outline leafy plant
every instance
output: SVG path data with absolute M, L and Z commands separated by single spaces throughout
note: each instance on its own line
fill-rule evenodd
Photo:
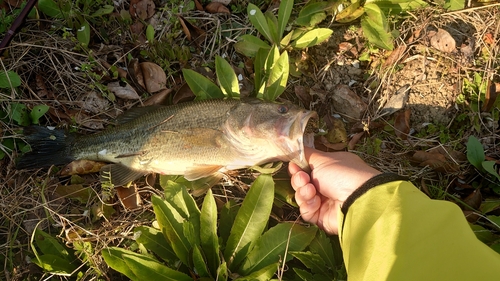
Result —
M 470 136 L 467 143 L 467 157 L 468 161 L 482 173 L 487 173 L 493 176 L 500 181 L 500 176 L 495 169 L 495 161 L 487 161 L 486 159 L 484 150 L 482 145 L 476 137 Z M 499 188 L 496 192 L 500 191 L 500 185 Z
M 214 198 L 210 189 L 206 194 L 200 211 L 195 201 L 189 194 L 185 186 L 171 181 L 162 181 L 165 192 L 165 200 L 153 195 L 152 201 L 158 228 L 141 226 L 135 229 L 136 243 L 150 252 L 139 254 L 129 250 L 113 247 L 102 250 L 102 254 L 106 263 L 132 280 L 143 280 L 157 277 L 166 280 L 192 280 L 191 276 L 207 280 L 270 280 L 282 264 L 296 257 L 307 257 L 299 260 L 306 260 L 310 253 L 303 252 L 307 247 L 324 260 L 324 264 L 333 271 L 339 267 L 338 254 L 335 255 L 330 241 L 323 233 L 318 236 L 316 227 L 306 227 L 290 223 L 280 223 L 267 229 L 274 198 L 274 182 L 271 175 L 260 175 L 253 183 L 239 208 L 231 201 L 225 204 L 219 216 Z M 154 258 L 152 254 L 159 258 Z

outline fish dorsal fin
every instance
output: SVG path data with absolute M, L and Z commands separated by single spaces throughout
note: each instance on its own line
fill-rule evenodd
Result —
M 155 105 L 151 106 L 141 107 L 132 108 L 126 111 L 122 114 L 117 117 L 114 121 L 114 123 L 118 125 L 121 124 L 127 123 L 136 119 L 139 117 L 144 115 L 150 113 L 160 107 L 162 107 L 159 105 Z
M 217 165 L 196 165 L 189 168 L 185 171 L 184 177 L 189 181 L 193 181 L 202 178 L 211 176 L 219 172 L 219 170 L 224 167 L 223 166 Z
M 101 181 L 107 181 L 111 180 L 111 183 L 116 186 L 123 186 L 137 179 L 146 173 L 139 171 L 131 169 L 123 165 L 119 164 L 110 164 L 102 167 L 100 173 Z

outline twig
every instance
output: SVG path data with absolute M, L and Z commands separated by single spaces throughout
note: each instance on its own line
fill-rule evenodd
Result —
M 26 5 L 10 27 L 2 41 L 0 43 L 0 55 L 2 54 L 5 49 L 9 44 L 18 28 L 22 25 L 26 17 L 37 1 L 35 0 L 29 0 Z

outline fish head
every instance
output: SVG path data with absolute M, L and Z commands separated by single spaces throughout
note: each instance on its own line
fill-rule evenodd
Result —
M 280 103 L 266 102 L 259 100 L 247 100 L 235 106 L 228 114 L 225 128 L 226 134 L 232 144 L 240 153 L 244 157 L 248 158 L 253 158 L 255 166 L 261 164 L 277 160 L 294 162 L 303 169 L 309 170 L 309 166 L 305 158 L 303 137 L 307 124 L 312 117 L 317 118 L 316 112 L 304 109 L 291 103 Z

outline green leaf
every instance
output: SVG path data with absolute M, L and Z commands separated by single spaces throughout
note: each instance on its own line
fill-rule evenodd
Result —
M 444 8 L 450 11 L 454 11 L 464 9 L 466 2 L 466 0 L 445 0 L 443 7 Z
M 31 120 L 33 124 L 39 124 L 39 119 L 48 111 L 50 107 L 46 105 L 35 105 L 30 113 Z
M 193 263 L 193 267 L 194 267 L 197 274 L 201 277 L 211 277 L 211 274 L 210 274 L 204 257 L 199 246 L 195 245 L 193 248 L 192 257 Z M 216 272 L 215 270 L 214 273 Z
M 341 263 L 336 262 L 334 254 L 332 245 L 330 240 L 327 236 L 324 231 L 318 231 L 315 238 L 310 242 L 309 248 L 312 252 L 318 254 L 321 259 L 329 268 L 334 269 L 338 267 Z
M 51 0 L 39 0 L 38 3 L 38 8 L 41 12 L 50 17 L 55 18 L 62 19 L 64 18 L 62 9 L 61 8 L 55 1 Z M 67 12 L 69 11 L 65 11 L 63 12 Z
M 252 24 L 269 42 L 274 43 L 268 23 L 264 15 L 259 8 L 255 5 L 251 3 L 249 3 L 247 9 L 248 16 L 250 21 Z
M 141 260 L 145 261 L 149 261 L 156 262 L 156 260 L 150 257 L 117 247 L 110 247 L 102 250 L 101 253 L 102 256 L 107 265 L 113 269 L 123 274 L 133 280 L 140 280 L 125 261 L 125 256 L 129 257 L 134 256 Z
M 314 253 L 308 252 L 292 252 L 291 250 L 290 254 L 294 257 L 301 261 L 307 268 L 311 269 L 312 272 L 318 274 L 327 275 L 325 276 L 333 275 L 328 271 L 325 263 L 319 255 Z
M 302 251 L 307 247 L 316 235 L 317 227 L 306 227 L 299 225 L 295 225 L 292 223 L 280 223 L 270 229 L 262 235 L 244 261 L 238 272 L 244 276 L 275 263 L 291 260 L 293 256 L 287 255 L 287 251 Z
M 27 107 L 23 104 L 17 103 L 12 103 L 11 102 L 10 107 L 9 117 L 13 120 L 19 125 L 24 126 L 26 126 L 30 125 L 30 116 L 29 116 Z
M 278 14 L 278 38 L 282 39 L 287 24 L 288 24 L 293 7 L 294 4 L 294 0 L 282 0 L 279 7 Z
M 169 241 L 172 248 L 178 257 L 185 265 L 189 265 L 189 252 L 192 247 L 189 243 L 183 232 L 183 219 L 179 213 L 168 202 L 161 200 L 161 198 L 157 196 L 152 197 L 153 208 L 159 225 L 162 232 Z
M 186 82 L 195 95 L 197 100 L 217 99 L 226 97 L 225 96 L 217 85 L 207 78 L 200 74 L 192 70 L 188 69 L 182 69 L 183 75 Z
M 77 38 L 80 43 L 84 46 L 88 46 L 88 45 L 90 41 L 90 33 L 91 29 L 90 28 L 90 24 L 85 20 L 81 23 L 77 30 Z
M 278 263 L 273 263 L 259 270 L 253 272 L 243 277 L 235 279 L 235 281 L 263 281 L 272 280 L 272 278 L 278 269 L 278 268 L 280 264 Z
M 155 32 L 154 27 L 150 24 L 149 23 L 146 29 L 146 39 L 147 39 L 149 43 L 153 43 L 155 40 Z
M 496 226 L 497 229 L 500 229 L 500 216 L 490 215 L 492 216 L 487 216 L 487 219 Z
M 136 255 L 130 255 L 124 254 L 122 257 L 126 264 L 137 278 L 136 280 L 146 280 L 187 281 L 192 281 L 193 279 L 187 275 L 181 272 L 171 269 L 164 265 L 153 260 Z
M 267 224 L 274 199 L 274 183 L 271 175 L 266 175 L 262 174 L 254 181 L 243 202 L 241 207 L 236 216 L 235 221 L 228 239 L 224 253 L 225 260 L 228 262 L 230 271 L 234 271 L 241 262 L 247 255 L 262 233 Z
M 313 275 L 313 274 L 308 271 L 294 267 L 293 269 L 296 274 L 303 280 L 305 281 L 310 280 L 329 280 L 327 279 L 315 279 Z
M 425 1 L 419 0 L 388 0 L 384 1 L 376 0 L 367 0 L 364 4 L 374 4 L 378 6 L 384 13 L 393 15 L 397 15 L 401 14 L 405 12 L 425 7 L 428 5 Z
M 335 21 L 342 23 L 346 23 L 351 22 L 355 20 L 364 14 L 364 8 L 360 6 L 360 1 L 356 1 L 340 12 L 335 16 Z
M 318 2 L 312 2 L 304 6 L 301 10 L 297 19 L 295 20 L 296 24 L 303 26 L 315 26 L 326 18 L 326 11 L 333 8 L 333 4 L 326 1 L 322 1 Z
M 272 42 L 278 42 L 281 40 L 278 36 L 278 21 L 275 15 L 270 11 L 266 11 L 264 14 L 265 17 L 268 24 L 271 35 L 273 40 Z
M 52 274 L 64 276 L 71 276 L 71 274 L 76 268 L 76 266 L 70 263 L 67 259 L 62 257 L 58 255 L 48 254 L 43 255 L 36 257 L 38 258 L 31 261 L 43 269 L 43 270 Z
M 259 49 L 256 56 L 254 60 L 254 84 L 255 90 L 259 91 L 259 90 L 264 84 L 264 80 L 266 72 L 266 64 L 267 58 L 270 52 L 269 50 L 263 49 Z
M 280 58 L 280 54 L 279 50 L 276 45 L 273 45 L 271 50 L 267 53 L 267 57 L 265 62 L 264 69 L 265 70 L 264 75 L 269 75 L 270 72 L 273 68 L 275 64 L 278 60 Z
M 472 136 L 469 136 L 467 144 L 466 143 L 467 149 L 467 158 L 470 163 L 477 168 L 477 169 L 482 170 L 482 163 L 485 159 L 485 155 L 484 150 L 482 145 L 477 138 L 471 135 Z
M 36 246 L 40 249 L 43 254 L 49 254 L 61 257 L 66 259 L 70 258 L 70 255 L 66 248 L 55 238 L 49 234 L 43 231 L 36 227 L 34 235 L 35 241 Z
M 223 241 L 221 245 L 226 245 L 230 234 L 231 228 L 233 226 L 236 215 L 240 209 L 240 205 L 236 203 L 236 201 L 232 199 L 225 203 L 220 212 L 220 218 L 219 231 L 220 237 Z
M 7 88 L 5 89 L 15 88 L 21 85 L 21 80 L 19 76 L 16 72 L 12 71 L 3 71 L 1 72 L 0 73 L 0 88 Z
M 92 17 L 98 17 L 110 14 L 114 11 L 114 7 L 111 5 L 104 5 L 104 6 L 100 8 L 95 12 L 90 16 Z
M 387 21 L 385 16 L 378 6 L 373 4 L 368 4 L 364 6 L 365 11 L 365 15 L 361 18 L 361 26 L 363 30 L 364 34 L 368 41 L 377 46 L 384 49 L 391 50 L 394 48 L 393 42 L 393 38 L 387 27 Z
M 240 93 L 238 79 L 232 67 L 226 60 L 219 56 L 216 56 L 215 60 L 215 64 L 217 79 L 221 87 L 223 94 L 228 97 L 239 97 Z
M 219 281 L 226 281 L 228 277 L 228 273 L 227 264 L 226 262 L 223 262 L 219 267 L 217 270 L 217 276 L 216 280 Z
M 203 202 L 200 219 L 200 233 L 202 233 L 200 238 L 201 242 L 201 246 L 206 257 L 210 271 L 215 274 L 220 264 L 219 249 L 217 230 L 217 208 L 215 200 L 212 194 L 211 188 L 209 189 L 206 194 Z
M 269 44 L 262 40 L 252 35 L 250 35 L 246 34 L 241 36 L 239 41 L 233 46 L 236 50 L 236 51 L 248 57 L 252 58 L 256 56 L 259 49 L 264 48 L 262 49 L 268 50 L 272 47 Z
M 317 45 L 321 43 L 330 37 L 333 32 L 333 30 L 326 28 L 317 28 L 312 30 L 305 33 L 292 43 L 292 47 L 295 48 L 300 49 Z
M 289 74 L 289 64 L 288 55 L 285 50 L 276 62 L 272 68 L 269 76 L 263 96 L 264 100 L 271 101 L 275 101 L 285 90 Z
M 134 237 L 138 237 L 134 240 L 139 243 L 142 243 L 146 248 L 154 253 L 162 259 L 169 262 L 174 262 L 178 260 L 177 256 L 161 231 L 157 229 L 150 227 L 145 226 L 141 226 L 134 229 Z
M 482 164 L 482 169 L 483 167 L 485 171 L 494 176 L 500 181 L 500 176 L 496 170 L 495 171 L 494 165 L 497 163 L 494 161 L 484 161 L 480 164 Z

